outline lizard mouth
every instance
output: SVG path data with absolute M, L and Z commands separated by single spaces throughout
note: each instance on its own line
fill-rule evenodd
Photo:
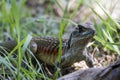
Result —
M 91 30 L 84 32 L 79 35 L 82 37 L 90 37 L 95 35 L 95 31 L 94 30 Z

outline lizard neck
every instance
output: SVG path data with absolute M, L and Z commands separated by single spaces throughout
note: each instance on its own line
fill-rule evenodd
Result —
M 70 40 L 68 40 L 67 44 L 66 42 L 65 50 L 66 48 L 65 52 L 68 52 L 70 50 L 75 50 L 75 53 L 77 51 L 82 52 L 83 52 L 83 51 L 85 48 L 88 42 L 84 41 L 86 42 L 82 41 L 77 40 L 79 41 L 76 40 L 75 43 L 70 45 Z

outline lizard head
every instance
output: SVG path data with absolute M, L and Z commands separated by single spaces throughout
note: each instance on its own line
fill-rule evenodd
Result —
M 78 25 L 78 28 L 77 26 L 73 32 L 72 32 L 68 41 L 68 49 L 72 48 L 71 49 L 75 52 L 73 53 L 76 54 L 76 52 L 79 59 L 79 52 L 80 54 L 81 58 L 80 56 L 81 60 L 86 60 L 88 66 L 91 67 L 92 67 L 94 62 L 93 61 L 92 56 L 91 58 L 90 54 L 86 53 L 88 52 L 86 50 L 85 52 L 86 46 L 93 37 L 95 33 L 95 29 L 94 29 L 92 24 L 88 23 L 83 24 L 85 25 Z M 74 49 L 76 50 L 73 50 Z M 78 59 L 77 60 L 78 62 Z
M 73 32 L 72 32 L 68 41 L 68 47 L 71 47 L 69 48 L 74 47 L 81 47 L 81 49 L 84 48 L 93 37 L 95 33 L 95 29 L 93 28 L 93 24 L 87 23 L 83 24 L 85 25 L 78 25 L 78 28 L 77 26 Z

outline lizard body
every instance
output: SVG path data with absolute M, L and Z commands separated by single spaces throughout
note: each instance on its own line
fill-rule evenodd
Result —
M 87 64 L 91 67 L 93 64 L 92 59 L 88 54 L 86 51 L 86 46 L 88 43 L 93 37 L 95 33 L 95 31 L 92 27 L 94 26 L 88 23 L 86 23 L 86 24 L 82 26 L 83 25 L 78 25 L 71 34 L 69 38 L 70 39 L 63 39 L 62 50 L 61 64 L 59 64 L 63 67 L 71 66 L 74 63 L 82 60 L 86 60 Z M 46 63 L 50 65 L 55 65 L 56 61 L 57 63 L 57 59 L 59 48 L 59 39 L 55 38 L 45 37 L 34 37 L 31 41 L 30 45 L 30 49 L 37 58 Z M 0 46 L 7 48 L 10 52 L 17 44 L 17 42 L 15 41 L 6 41 L 8 42 L 0 43 Z M 1 48 L 0 50 L 1 52 Z

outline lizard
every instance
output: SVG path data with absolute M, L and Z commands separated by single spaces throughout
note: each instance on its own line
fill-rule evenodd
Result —
M 63 39 L 62 42 L 62 53 L 60 66 L 64 67 L 68 67 L 72 65 L 73 63 L 78 62 L 82 60 L 85 60 L 88 66 L 91 67 L 93 66 L 93 60 L 89 54 L 87 53 L 86 46 L 90 41 L 93 37 L 95 33 L 95 29 L 93 28 L 93 24 L 89 23 L 85 23 L 84 25 L 79 25 L 72 31 L 70 36 L 69 39 Z M 30 49 L 37 58 L 38 59 L 45 63 L 49 65 L 55 65 L 55 64 L 57 61 L 59 50 L 59 46 L 60 42 L 58 38 L 46 37 L 33 37 L 29 45 L 30 47 Z M 1 43 L 0 42 L 0 46 L 4 47 L 10 51 L 14 49 L 14 48 L 17 44 L 17 42 L 13 40 L 14 41 L 9 41 Z M 1 47 L 0 50 L 1 51 L 2 51 Z

